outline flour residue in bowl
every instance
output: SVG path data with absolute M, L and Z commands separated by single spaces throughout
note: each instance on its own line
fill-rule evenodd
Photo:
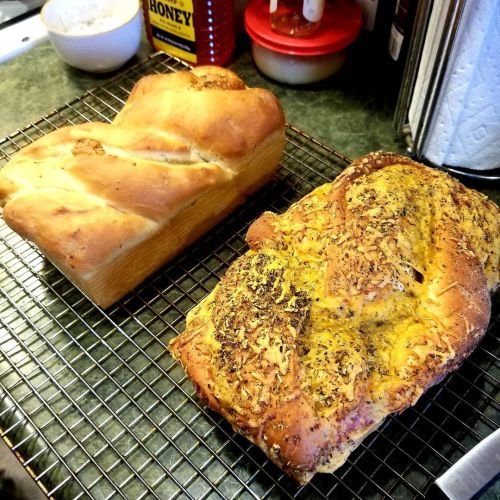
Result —
M 123 21 L 115 17 L 103 17 L 99 18 L 79 21 L 65 28 L 65 32 L 70 34 L 79 35 L 85 35 L 98 33 L 108 31 L 119 26 Z
M 140 4 L 138 0 L 85 0 L 49 0 L 42 10 L 42 18 L 49 30 L 75 36 L 85 36 L 108 32 L 123 26 L 135 16 L 140 10 Z

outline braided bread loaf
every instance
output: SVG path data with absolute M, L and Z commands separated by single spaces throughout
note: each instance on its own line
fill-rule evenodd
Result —
M 137 83 L 122 110 L 111 124 L 91 123 L 67 127 L 54 131 L 20 151 L 0 172 L 0 202 L 5 222 L 21 235 L 34 242 L 47 257 L 90 298 L 102 307 L 109 306 L 219 221 L 270 178 L 276 169 L 283 152 L 285 121 L 279 102 L 270 92 L 262 89 L 248 89 L 236 75 L 227 69 L 215 67 L 199 67 L 189 71 L 145 77 Z
M 491 306 L 489 293 L 499 286 L 500 231 L 498 207 L 481 194 L 466 188 L 446 174 L 393 154 L 375 153 L 357 160 L 332 183 L 317 188 L 280 215 L 267 212 L 254 222 L 246 236 L 251 250 L 234 262 L 211 294 L 187 314 L 186 330 L 169 344 L 172 354 L 180 361 L 202 397 L 289 474 L 301 482 L 307 482 L 316 472 L 332 472 L 343 464 L 350 452 L 390 414 L 414 404 L 425 390 L 456 368 L 478 343 L 487 329 Z

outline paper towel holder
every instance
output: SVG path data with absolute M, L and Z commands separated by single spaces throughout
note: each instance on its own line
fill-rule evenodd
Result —
M 445 165 L 437 165 L 426 158 L 423 152 L 424 143 L 428 135 L 432 116 L 432 111 L 436 104 L 443 82 L 446 68 L 454 44 L 456 40 L 465 5 L 467 0 L 450 0 L 448 6 L 443 12 L 441 31 L 434 61 L 429 72 L 429 76 L 426 88 L 419 88 L 421 95 L 421 109 L 412 129 L 410 125 L 409 112 L 416 85 L 432 11 L 434 4 L 433 0 L 419 0 L 415 16 L 415 22 L 410 42 L 400 90 L 397 101 L 393 124 L 398 134 L 404 137 L 408 153 L 419 161 L 461 177 L 475 180 L 500 181 L 500 168 L 483 171 L 473 170 L 461 167 Z

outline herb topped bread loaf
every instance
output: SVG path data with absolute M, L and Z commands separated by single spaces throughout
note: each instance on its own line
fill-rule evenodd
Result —
M 482 194 L 466 188 L 448 175 L 395 154 L 373 153 L 356 161 L 333 182 L 317 188 L 280 215 L 266 212 L 248 229 L 247 240 L 250 250 L 233 263 L 213 292 L 188 314 L 186 330 L 170 343 L 170 351 L 180 361 L 208 406 L 224 415 L 234 428 L 263 449 L 276 464 L 300 482 L 307 482 L 317 472 L 332 472 L 343 464 L 350 452 L 390 414 L 414 404 L 423 392 L 460 364 L 481 340 L 490 318 L 490 293 L 499 286 L 499 208 Z
M 123 108 L 111 124 L 95 122 L 61 128 L 50 133 L 20 151 L 0 172 L 0 201 L 5 222 L 21 235 L 34 242 L 45 255 L 92 300 L 103 307 L 108 307 L 218 222 L 270 178 L 278 166 L 284 147 L 285 120 L 279 101 L 268 90 L 247 88 L 233 72 L 223 68 L 208 66 L 170 74 L 146 76 L 137 83 Z

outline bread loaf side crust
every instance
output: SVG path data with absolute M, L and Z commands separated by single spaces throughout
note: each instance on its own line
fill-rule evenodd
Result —
M 238 183 L 226 183 L 212 189 L 198 199 L 190 206 L 183 209 L 168 223 L 129 250 L 117 256 L 113 255 L 86 274 L 74 273 L 72 269 L 60 267 L 61 271 L 68 276 L 87 297 L 105 309 L 114 303 L 177 255 L 230 214 L 234 209 L 243 204 L 250 195 L 272 179 L 275 171 L 275 165 L 279 163 L 283 149 L 283 137 L 280 133 L 271 138 L 263 148 L 247 159 L 247 175 L 237 179 Z M 267 173 L 262 171 L 263 167 L 267 167 Z M 61 261 L 51 260 L 55 263 Z
M 111 124 L 89 123 L 59 129 L 41 138 L 19 152 L 0 172 L 0 201 L 5 222 L 20 234 L 34 242 L 42 252 L 92 300 L 102 307 L 108 307 L 218 222 L 252 193 L 270 179 L 278 166 L 284 148 L 285 120 L 278 100 L 265 89 L 248 89 L 234 73 L 224 68 L 199 67 L 192 71 L 146 77 L 137 83 L 123 109 Z

